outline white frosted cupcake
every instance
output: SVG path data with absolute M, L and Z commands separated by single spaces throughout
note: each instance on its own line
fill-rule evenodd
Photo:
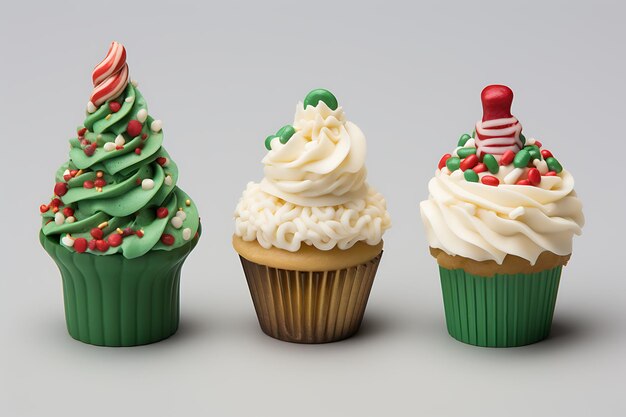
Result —
M 456 149 L 442 158 L 434 177 L 429 183 L 429 198 L 420 205 L 431 253 L 437 260 L 440 272 L 448 332 L 456 339 L 474 345 L 500 347 L 526 345 L 543 339 L 549 334 L 562 269 L 571 256 L 573 235 L 580 234 L 584 221 L 581 203 L 574 190 L 574 178 L 537 139 L 523 137 L 521 124 L 510 113 L 513 94 L 507 86 L 491 85 L 482 91 L 483 118 L 477 122 L 474 134 L 462 134 Z
M 240 256 L 262 330 L 270 336 L 287 341 L 305 343 L 324 343 L 343 339 L 354 334 L 359 328 L 383 248 L 382 234 L 391 226 L 384 198 L 367 184 L 365 163 L 366 149 L 365 136 L 356 125 L 346 120 L 343 110 L 329 91 L 318 89 L 310 92 L 302 103 L 298 103 L 293 124 L 282 127 L 276 134 L 266 137 L 265 146 L 269 151 L 263 160 L 265 177 L 260 183 L 249 183 L 236 209 L 233 245 Z

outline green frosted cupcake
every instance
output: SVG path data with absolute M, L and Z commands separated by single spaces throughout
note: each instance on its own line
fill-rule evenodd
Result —
M 449 334 L 460 341 L 474 345 L 494 347 L 522 346 L 542 340 L 549 335 L 562 269 L 571 257 L 573 236 L 580 233 L 584 222 L 581 203 L 574 190 L 574 178 L 537 139 L 523 137 L 521 123 L 510 113 L 513 93 L 507 86 L 491 85 L 482 91 L 483 117 L 477 123 L 473 134 L 462 134 L 455 150 L 441 158 L 435 176 L 429 183 L 429 198 L 420 205 L 431 253 L 439 265 L 446 321 Z
M 182 264 L 197 242 L 200 230 L 198 211 L 190 197 L 177 186 L 178 168 L 162 146 L 163 135 L 160 122 L 148 115 L 147 104 L 134 83 L 129 82 L 125 48 L 120 43 L 113 42 L 106 57 L 93 71 L 94 88 L 88 105 L 86 119 L 70 142 L 70 160 L 62 165 L 56 173 L 54 195 L 50 202 L 40 207 L 43 221 L 40 237 L 41 244 L 58 265 L 62 275 L 67 327 L 72 338 L 88 343 L 107 346 L 130 346 L 150 343 L 165 339 L 177 331 L 179 316 L 179 283 Z

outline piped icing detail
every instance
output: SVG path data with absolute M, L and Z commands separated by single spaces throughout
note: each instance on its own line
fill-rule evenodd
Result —
M 88 113 L 83 125 L 77 129 L 77 137 L 70 140 L 70 160 L 58 169 L 51 202 L 39 206 L 43 219 L 42 232 L 48 236 L 58 236 L 60 243 L 70 250 L 101 255 L 120 253 L 127 258 L 139 257 L 151 250 L 170 250 L 183 245 L 196 235 L 199 225 L 197 208 L 186 193 L 177 186 L 178 168 L 162 147 L 163 135 L 160 122 L 149 115 L 146 102 L 135 86 L 126 79 L 119 94 L 107 94 L 110 98 L 100 104 L 94 112 Z M 116 76 L 127 67 L 123 45 L 114 42 L 104 62 L 94 69 L 93 80 L 101 84 Z
M 336 246 L 346 250 L 360 240 L 375 245 L 379 243 L 385 230 L 391 226 L 384 198 L 367 185 L 365 164 L 366 146 L 364 134 L 357 126 L 347 120 L 334 95 L 326 90 L 318 89 L 310 92 L 304 100 L 297 105 L 293 124 L 284 126 L 277 133 L 266 138 L 265 145 L 269 151 L 263 160 L 265 177 L 260 184 L 250 183 L 236 208 L 236 235 L 248 241 L 256 240 L 265 248 L 273 246 L 290 251 L 297 251 L 302 244 L 310 245 L 322 250 L 329 250 Z
M 509 113 L 513 94 L 507 86 L 486 86 L 481 96 L 483 103 L 483 119 L 477 123 L 475 135 L 463 134 L 458 141 L 458 146 L 452 153 L 446 154 L 440 159 L 434 178 L 429 181 L 429 199 L 420 203 L 421 214 L 430 246 L 442 250 L 450 255 L 459 255 L 478 261 L 493 260 L 501 264 L 507 254 L 519 256 L 534 264 L 541 253 L 547 251 L 563 256 L 571 254 L 573 236 L 581 234 L 584 218 L 581 204 L 574 190 L 574 179 L 539 141 L 533 138 L 526 139 L 521 133 L 521 124 Z M 497 142 L 488 142 L 497 137 Z

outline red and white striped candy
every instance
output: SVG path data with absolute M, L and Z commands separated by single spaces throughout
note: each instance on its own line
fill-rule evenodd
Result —
M 501 85 L 492 85 L 485 87 L 481 94 L 481 99 L 483 107 L 483 115 L 482 119 L 476 123 L 476 136 L 475 141 L 478 157 L 485 153 L 501 156 L 505 151 L 510 150 L 515 153 L 519 151 L 523 146 L 520 137 L 522 126 L 515 117 L 511 115 L 510 111 L 513 98 L 513 92 L 508 87 Z
M 92 77 L 94 88 L 90 97 L 90 101 L 96 109 L 107 101 L 116 97 L 123 92 L 128 82 L 128 67 L 126 63 L 126 52 L 124 46 L 117 42 L 112 42 L 109 50 L 104 60 L 93 69 Z

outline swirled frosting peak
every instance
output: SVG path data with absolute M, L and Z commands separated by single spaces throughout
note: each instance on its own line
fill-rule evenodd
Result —
M 365 137 L 359 128 L 348 120 L 333 94 L 326 90 L 318 89 L 310 92 L 303 101 L 297 105 L 293 124 L 284 126 L 273 135 L 268 136 L 265 142 L 268 152 L 263 160 L 265 177 L 260 184 L 250 183 L 240 199 L 235 215 L 236 223 L 236 235 L 247 241 L 255 240 L 266 249 L 272 246 L 291 251 L 298 251 L 302 243 L 325 251 L 333 248 L 348 249 L 361 240 L 373 246 L 379 243 L 385 230 L 391 226 L 384 198 L 367 184 L 365 163 L 366 149 Z
M 296 205 L 305 206 L 334 206 L 365 197 L 367 188 L 365 183 L 366 175 L 365 161 L 366 145 L 364 134 L 356 125 L 346 120 L 342 107 L 337 106 L 334 97 L 323 100 L 324 96 L 312 105 L 310 97 L 313 93 L 320 95 L 319 90 L 313 90 L 304 102 L 297 105 L 293 125 L 293 134 L 286 140 L 279 136 L 269 138 L 270 151 L 263 160 L 265 177 L 261 184 L 263 191 Z
M 199 226 L 198 210 L 192 200 L 177 186 L 178 168 L 162 146 L 163 136 L 160 120 L 154 120 L 148 113 L 147 104 L 134 83 L 128 83 L 126 55 L 123 45 L 113 42 L 106 59 L 93 72 L 94 89 L 86 117 L 75 138 L 70 139 L 70 159 L 57 170 L 53 197 L 49 203 L 39 206 L 43 219 L 42 231 L 47 236 L 57 237 L 62 245 L 73 251 L 104 255 L 120 253 L 127 258 L 136 258 L 152 250 L 169 250 L 182 246 L 196 237 Z

